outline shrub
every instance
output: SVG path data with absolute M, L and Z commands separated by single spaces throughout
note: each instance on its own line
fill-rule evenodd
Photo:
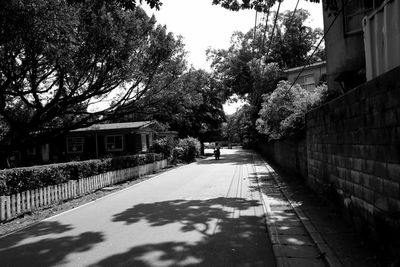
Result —
M 110 158 L 99 159 L 76 162 L 72 162 L 39 166 L 31 167 L 8 169 L 0 171 L 0 195 L 7 195 L 38 188 L 62 183 L 71 180 L 76 180 L 87 177 L 110 171 L 133 167 L 150 163 L 164 159 L 162 154 L 157 154 L 149 153 L 147 154 L 133 155 Z
M 172 155 L 172 152 L 175 146 L 175 142 L 173 140 L 165 138 L 160 138 L 162 139 L 155 140 L 151 148 L 151 151 L 154 153 L 160 153 L 164 154 L 165 157 L 168 158 Z
M 260 116 L 256 123 L 257 129 L 260 133 L 265 134 L 271 139 L 278 139 L 290 135 L 303 129 L 305 125 L 305 114 L 310 110 L 323 103 L 327 92 L 327 88 L 325 84 L 312 90 L 303 89 L 300 85 L 296 84 L 292 86 L 290 82 L 286 81 L 280 81 L 276 89 L 271 94 L 263 95 L 262 109 L 258 112 Z
M 187 137 L 187 138 L 179 140 L 176 151 L 177 154 L 177 158 L 186 162 L 190 162 L 194 160 L 200 153 L 200 143 L 198 139 L 190 137 Z M 177 149 L 180 148 L 182 149 Z
M 181 147 L 175 147 L 174 149 L 173 147 L 172 156 L 172 163 L 174 163 L 181 162 L 184 156 L 184 149 Z

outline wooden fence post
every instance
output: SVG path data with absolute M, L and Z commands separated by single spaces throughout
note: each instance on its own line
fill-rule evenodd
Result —
M 76 180 L 71 180 L 73 181 L 69 181 L 70 183 L 70 185 L 71 189 L 70 187 L 71 197 L 72 199 L 76 197 Z
M 21 200 L 21 195 L 22 194 L 18 193 L 16 195 L 16 212 L 17 216 L 19 214 L 21 214 L 21 205 L 22 207 L 21 203 L 22 205 Z
M 34 210 L 36 203 L 35 204 L 35 199 L 34 190 L 29 190 L 30 194 L 30 202 L 31 210 Z
M 50 187 L 48 186 L 46 187 L 47 197 L 47 205 L 50 205 L 52 203 L 51 196 Z
M 10 196 L 5 196 L 6 204 L 5 203 L 6 211 L 6 218 L 7 220 L 11 219 L 11 205 Z
M 36 208 L 39 208 L 40 206 L 40 194 L 39 189 L 35 189 L 35 198 L 36 196 L 35 200 L 36 204 Z
M 16 195 L 14 194 L 12 195 L 11 196 L 11 216 L 14 217 L 16 216 Z
M 25 191 L 21 193 L 21 211 L 24 212 L 26 211 L 26 191 Z
M 87 190 L 87 178 L 83 178 L 82 181 L 82 186 L 83 190 L 82 193 L 83 195 L 86 194 Z
M 63 200 L 67 199 L 67 188 L 65 183 L 63 184 L 61 184 L 61 189 L 63 196 Z
M 54 195 L 54 201 L 57 202 L 58 202 L 59 199 L 58 194 L 58 186 L 57 185 L 53 185 Z
M 40 206 L 41 208 L 44 204 L 44 201 L 43 188 L 40 188 L 39 191 L 39 200 Z
M 50 195 L 50 199 L 51 203 L 55 203 L 55 198 L 54 189 L 52 185 L 50 185 L 49 188 Z
M 82 195 L 82 179 L 78 179 L 77 190 L 77 192 L 78 196 Z
M 5 196 L 0 196 L 0 221 L 5 221 L 6 219 L 6 201 Z
M 30 192 L 28 189 L 26 192 L 25 190 L 26 196 L 26 202 L 27 200 L 26 205 L 26 209 L 27 211 L 31 211 L 31 201 Z

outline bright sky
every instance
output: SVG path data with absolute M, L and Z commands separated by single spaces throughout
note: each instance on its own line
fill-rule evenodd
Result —
M 254 27 L 255 17 L 255 11 L 247 10 L 236 12 L 227 10 L 219 6 L 212 5 L 212 0 L 163 0 L 160 11 L 150 9 L 145 3 L 143 7 L 149 15 L 154 14 L 159 24 L 167 25 L 167 30 L 177 35 L 183 36 L 185 47 L 188 52 L 188 62 L 196 68 L 200 68 L 209 70 L 209 64 L 206 60 L 206 56 L 205 52 L 207 48 L 228 48 L 230 44 L 230 37 L 234 31 L 238 31 L 247 32 L 250 28 Z M 309 23 L 313 28 L 323 28 L 322 11 L 321 4 L 311 3 L 304 0 L 300 0 L 298 8 L 309 9 L 311 16 Z M 280 11 L 293 10 L 296 4 L 297 0 L 285 0 L 281 5 Z M 237 105 L 225 105 L 224 109 L 226 113 L 230 114 L 236 111 Z M 277 5 L 273 8 L 276 10 Z

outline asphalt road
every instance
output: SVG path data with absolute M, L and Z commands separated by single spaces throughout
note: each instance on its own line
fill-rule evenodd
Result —
M 221 151 L 221 159 L 217 161 L 211 158 L 170 170 L 136 185 L 57 216 L 50 218 L 35 225 L 0 239 L 0 266 L 275 266 L 271 245 L 268 240 L 263 208 L 255 179 L 251 153 L 240 150 L 226 150 Z

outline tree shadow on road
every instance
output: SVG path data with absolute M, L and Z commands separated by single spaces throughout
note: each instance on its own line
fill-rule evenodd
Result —
M 194 234 L 200 238 L 190 241 L 173 241 L 158 243 L 151 243 L 133 247 L 127 252 L 109 257 L 99 262 L 94 266 L 112 266 L 116 265 L 131 266 L 151 266 L 156 262 L 164 266 L 273 266 L 274 262 L 271 245 L 269 244 L 265 226 L 265 218 L 260 215 L 256 215 L 253 209 L 260 208 L 261 203 L 255 200 L 248 200 L 241 198 L 225 198 L 224 197 L 205 200 L 176 200 L 137 205 L 123 212 L 114 215 L 113 222 L 124 222 L 129 225 L 144 221 L 152 227 L 160 227 L 170 224 L 178 224 L 182 233 Z
M 17 244 L 23 240 L 28 238 L 32 238 L 46 235 L 51 234 L 58 234 L 72 230 L 72 227 L 69 225 L 60 224 L 59 222 L 43 221 L 28 228 L 20 230 L 16 232 L 9 235 L 3 236 L 5 237 L 0 238 L 0 250 L 13 246 Z
M 246 164 L 251 162 L 251 154 L 241 151 L 240 153 L 228 154 L 221 151 L 221 155 L 219 160 L 217 160 L 213 157 L 210 157 L 203 160 L 197 162 L 196 164 L 204 165 L 211 164 L 226 164 L 241 165 Z
M 11 235 L 6 236 L 0 239 L 0 266 L 54 266 L 63 264 L 64 259 L 70 254 L 90 250 L 94 244 L 99 243 L 103 241 L 103 235 L 99 232 L 85 232 L 75 236 L 65 236 L 58 238 L 54 238 L 54 235 L 60 234 L 72 230 L 71 225 L 63 225 L 57 222 L 49 222 L 45 221 Z M 44 238 L 47 234 L 50 237 Z

